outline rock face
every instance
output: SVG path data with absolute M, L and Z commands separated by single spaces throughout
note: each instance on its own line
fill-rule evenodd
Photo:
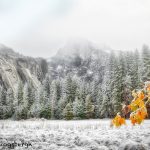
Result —
M 93 43 L 88 41 L 72 41 L 74 42 L 69 41 L 69 42 L 65 44 L 62 48 L 59 49 L 55 56 L 47 60 L 49 63 L 49 73 L 52 78 L 60 77 L 64 78 L 68 73 L 86 80 L 87 82 L 91 81 L 95 78 L 99 78 L 100 82 L 101 82 L 104 72 L 104 68 L 106 65 L 106 59 L 107 59 L 109 55 L 110 49 L 107 50 L 109 51 L 104 51 L 104 49 L 99 47 Z
M 0 85 L 3 85 L 6 89 L 9 87 L 11 87 L 14 91 L 16 87 L 16 86 L 19 81 L 22 81 L 23 83 L 27 82 L 31 82 L 35 88 L 36 87 L 39 86 L 44 77 L 47 72 L 47 63 L 44 59 L 40 58 L 36 58 L 26 57 L 19 54 L 13 51 L 13 50 L 2 45 L 0 47 Z

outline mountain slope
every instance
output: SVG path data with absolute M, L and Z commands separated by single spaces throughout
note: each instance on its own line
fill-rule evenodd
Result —
M 58 77 L 58 76 L 63 78 L 69 73 L 75 76 L 79 76 L 80 78 L 84 78 L 85 80 L 90 81 L 94 79 L 96 77 L 97 79 L 97 75 L 100 79 L 104 73 L 104 66 L 107 64 L 105 64 L 110 52 L 110 50 L 109 48 L 105 49 L 101 48 L 93 43 L 86 40 L 84 40 L 80 41 L 78 40 L 72 41 L 73 40 L 69 41 L 61 48 L 60 48 L 55 56 L 49 59 L 48 58 L 49 66 L 49 71 L 50 75 L 54 78 Z
M 15 90 L 16 86 L 19 81 L 22 81 L 23 83 L 27 82 L 31 82 L 35 88 L 36 87 L 39 86 L 42 80 L 47 72 L 46 65 L 47 67 L 47 64 L 45 60 L 41 58 L 36 58 L 26 57 L 15 52 L 11 49 L 6 47 L 6 46 L 1 45 L 0 48 L 0 85 L 3 85 L 6 89 L 10 87 L 14 90 Z

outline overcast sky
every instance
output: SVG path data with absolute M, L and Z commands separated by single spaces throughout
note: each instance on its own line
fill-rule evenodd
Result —
M 4 44 L 23 54 L 33 56 L 49 57 L 54 54 L 55 54 L 57 49 L 63 45 L 64 41 L 70 38 L 80 38 L 87 39 L 94 42 L 98 44 L 104 44 L 109 46 L 113 49 L 132 50 L 137 48 L 141 48 L 144 43 L 150 45 L 150 0 L 0 0 L 0 43 Z

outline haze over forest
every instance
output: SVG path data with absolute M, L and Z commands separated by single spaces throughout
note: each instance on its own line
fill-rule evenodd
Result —
M 130 50 L 141 49 L 143 44 L 148 44 L 149 46 L 150 40 L 150 0 L 112 0 L 66 0 L 22 0 L 0 0 L 0 16 L 1 20 L 0 27 L 0 43 L 12 48 L 16 51 L 25 55 L 36 57 L 50 57 L 56 54 L 58 49 L 62 47 L 69 40 L 75 38 L 86 39 L 103 47 L 104 45 L 112 49 L 117 50 Z

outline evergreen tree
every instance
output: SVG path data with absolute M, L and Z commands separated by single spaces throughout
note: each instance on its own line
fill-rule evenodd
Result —
M 22 119 L 21 118 L 23 107 L 24 102 L 23 101 L 23 85 L 21 81 L 20 81 L 17 86 L 17 89 L 15 94 L 15 98 L 14 105 L 15 111 L 14 118 L 18 120 L 18 119 Z
M 6 92 L 3 86 L 1 87 L 0 88 L 0 119 L 6 119 L 7 108 L 6 107 Z
M 95 108 L 95 116 L 96 118 L 100 118 L 102 116 L 100 115 L 103 98 L 103 95 L 101 87 L 99 85 L 98 89 L 98 93 L 96 101 L 96 105 L 94 106 Z
M 133 88 L 133 89 L 140 88 L 140 81 L 141 83 L 140 78 L 140 63 L 139 65 L 140 61 L 140 58 L 138 50 L 135 50 L 134 55 L 134 71 L 133 80 L 132 84 L 134 85 Z
M 54 119 L 56 114 L 56 110 L 57 96 L 57 88 L 56 81 L 54 80 L 52 81 L 51 92 L 51 118 Z
M 30 116 L 30 117 L 34 117 L 39 118 L 42 110 L 41 106 L 40 101 L 39 91 L 37 91 L 39 90 L 35 91 L 35 96 L 36 94 L 35 99 L 35 100 L 32 106 L 31 105 L 30 114 L 29 112 Z
M 58 106 L 59 108 L 59 101 L 61 100 L 62 90 L 60 89 L 62 89 L 61 85 L 61 81 L 59 80 L 55 80 L 55 82 L 54 86 L 51 87 L 53 87 L 52 94 L 51 98 L 53 98 L 50 100 L 54 102 L 52 103 L 56 105 L 52 108 L 54 108 L 53 113 L 54 111 L 54 115 L 56 119 L 59 119 L 60 113 Z
M 117 63 L 117 57 L 113 54 L 115 53 L 111 52 L 108 62 L 108 68 L 106 67 L 107 72 L 108 70 L 107 75 L 106 80 L 108 77 L 109 80 L 107 84 L 109 84 L 109 88 L 111 92 L 111 94 L 109 91 L 109 97 L 113 97 L 113 93 L 112 92 L 114 88 L 115 82 L 115 78 L 116 74 L 114 73 L 116 73 L 116 69 L 118 64 Z M 106 74 L 106 71 L 105 72 Z M 104 77 L 105 79 L 105 76 Z M 104 80 L 103 81 L 104 83 Z
M 22 105 L 23 103 L 23 83 L 20 81 L 18 84 L 17 90 L 16 97 L 18 104 L 18 105 Z
M 99 84 L 98 83 L 98 79 L 94 79 L 91 84 L 91 94 L 94 106 L 95 105 L 97 105 L 98 89 Z
M 116 84 L 115 78 L 116 74 L 115 75 L 115 70 L 117 66 L 116 58 L 113 52 L 112 51 L 107 61 L 106 62 L 105 72 L 102 84 L 102 90 L 100 90 L 101 101 L 100 112 L 100 117 L 112 117 L 114 112 L 113 107 L 113 94 L 114 88 Z
M 92 118 L 93 118 L 94 112 L 94 105 L 92 103 L 92 99 L 90 95 L 87 95 L 85 102 L 85 112 L 86 118 L 89 118 L 87 119 Z
M 44 98 L 45 103 L 47 103 L 50 96 L 50 90 L 51 92 L 50 88 L 51 90 L 50 85 L 51 81 L 50 83 L 50 77 L 47 75 L 49 74 L 47 74 L 43 82 L 43 86 Z
M 87 84 L 86 85 L 85 81 L 81 81 L 81 83 L 79 89 L 80 90 L 76 89 L 79 91 L 75 91 L 78 92 L 79 98 L 80 99 L 84 100 L 82 101 L 85 102 L 86 97 L 89 93 L 89 90 Z M 78 93 L 76 93 L 76 94 L 77 94 Z
M 73 81 L 70 75 L 67 75 L 65 79 L 63 89 L 64 87 L 63 91 L 63 95 L 67 95 L 66 96 L 69 103 L 71 101 L 72 103 L 75 99 L 75 96 L 77 87 L 76 82 L 74 79 Z
M 10 87 L 7 91 L 6 96 L 6 101 L 8 113 L 7 114 L 7 118 L 10 118 L 14 112 L 14 104 L 13 106 L 14 96 L 13 91 Z
M 124 90 L 123 94 L 124 92 L 123 99 L 124 99 L 124 103 L 128 105 L 130 100 L 132 99 L 132 94 L 131 96 L 132 90 L 132 86 L 131 77 L 127 75 L 125 79 L 124 85 L 125 85 Z
M 26 89 L 26 93 L 28 98 L 28 106 L 27 106 L 30 113 L 30 111 L 31 107 L 35 101 L 35 93 L 36 91 L 34 87 L 31 82 L 26 83 L 27 85 Z M 28 117 L 30 117 L 29 113 L 28 112 Z
M 66 106 L 64 110 L 63 111 L 63 115 L 64 119 L 69 120 L 73 119 L 74 115 L 73 117 L 73 110 L 71 102 L 69 102 Z
M 111 91 L 112 93 L 111 88 L 110 74 L 109 70 L 106 70 L 103 83 L 103 84 L 102 88 L 103 87 L 102 91 L 103 89 L 103 93 L 102 97 L 103 97 L 102 103 L 100 109 L 100 116 L 103 117 L 107 118 L 112 116 L 113 115 L 112 102 Z
M 28 84 L 27 82 L 24 86 L 23 91 L 23 102 L 22 107 L 21 118 L 23 119 L 27 119 L 28 114 L 28 110 L 30 109 L 29 105 L 30 101 L 30 93 Z
M 66 106 L 68 102 L 66 96 L 63 97 L 62 96 L 58 103 L 57 112 L 57 116 L 59 119 L 63 119 L 64 118 L 63 111 L 65 109 L 65 105 Z
M 144 45 L 142 49 L 142 55 L 143 65 L 143 69 L 142 76 L 143 76 L 142 80 L 145 82 L 146 81 L 150 81 L 150 50 L 148 46 Z
M 125 67 L 124 64 L 124 60 L 122 54 L 120 54 L 119 57 L 118 61 L 116 61 L 116 63 L 114 73 L 115 74 L 114 79 L 114 85 L 112 93 L 113 94 L 112 99 L 113 106 L 114 110 L 113 108 L 115 114 L 120 111 L 121 111 L 121 105 L 123 101 L 123 97 L 124 93 L 123 95 L 124 87 L 124 78 L 125 73 L 124 70 L 125 72 L 124 67 Z
M 40 117 L 43 118 L 50 119 L 51 117 L 50 102 L 49 100 L 51 99 L 46 96 L 45 95 L 47 94 L 45 94 L 43 86 L 41 84 L 41 87 L 39 87 L 38 92 L 38 97 L 41 108 Z
M 57 103 L 60 99 L 62 94 L 62 90 L 60 89 L 62 89 L 61 80 L 57 79 L 56 81 L 56 85 L 57 97 Z
M 127 73 L 126 75 L 130 76 L 131 80 L 131 85 L 132 89 L 138 88 L 139 86 L 140 81 L 139 76 L 139 54 L 137 50 L 133 53 L 133 52 L 128 53 L 130 52 L 127 53 L 126 60 L 126 69 L 125 69 Z
M 76 97 L 75 101 L 73 103 L 73 114 L 76 119 L 83 119 L 85 117 L 84 113 L 85 109 L 84 104 L 82 99 L 78 99 L 78 97 Z
M 99 98 L 100 94 L 99 96 L 100 92 L 99 85 L 98 83 L 98 79 L 94 79 L 91 86 L 91 92 L 92 98 L 93 102 L 92 100 L 95 109 L 94 110 L 94 117 L 97 118 L 98 118 L 99 114 L 99 106 L 98 108 L 99 104 L 100 96 Z

